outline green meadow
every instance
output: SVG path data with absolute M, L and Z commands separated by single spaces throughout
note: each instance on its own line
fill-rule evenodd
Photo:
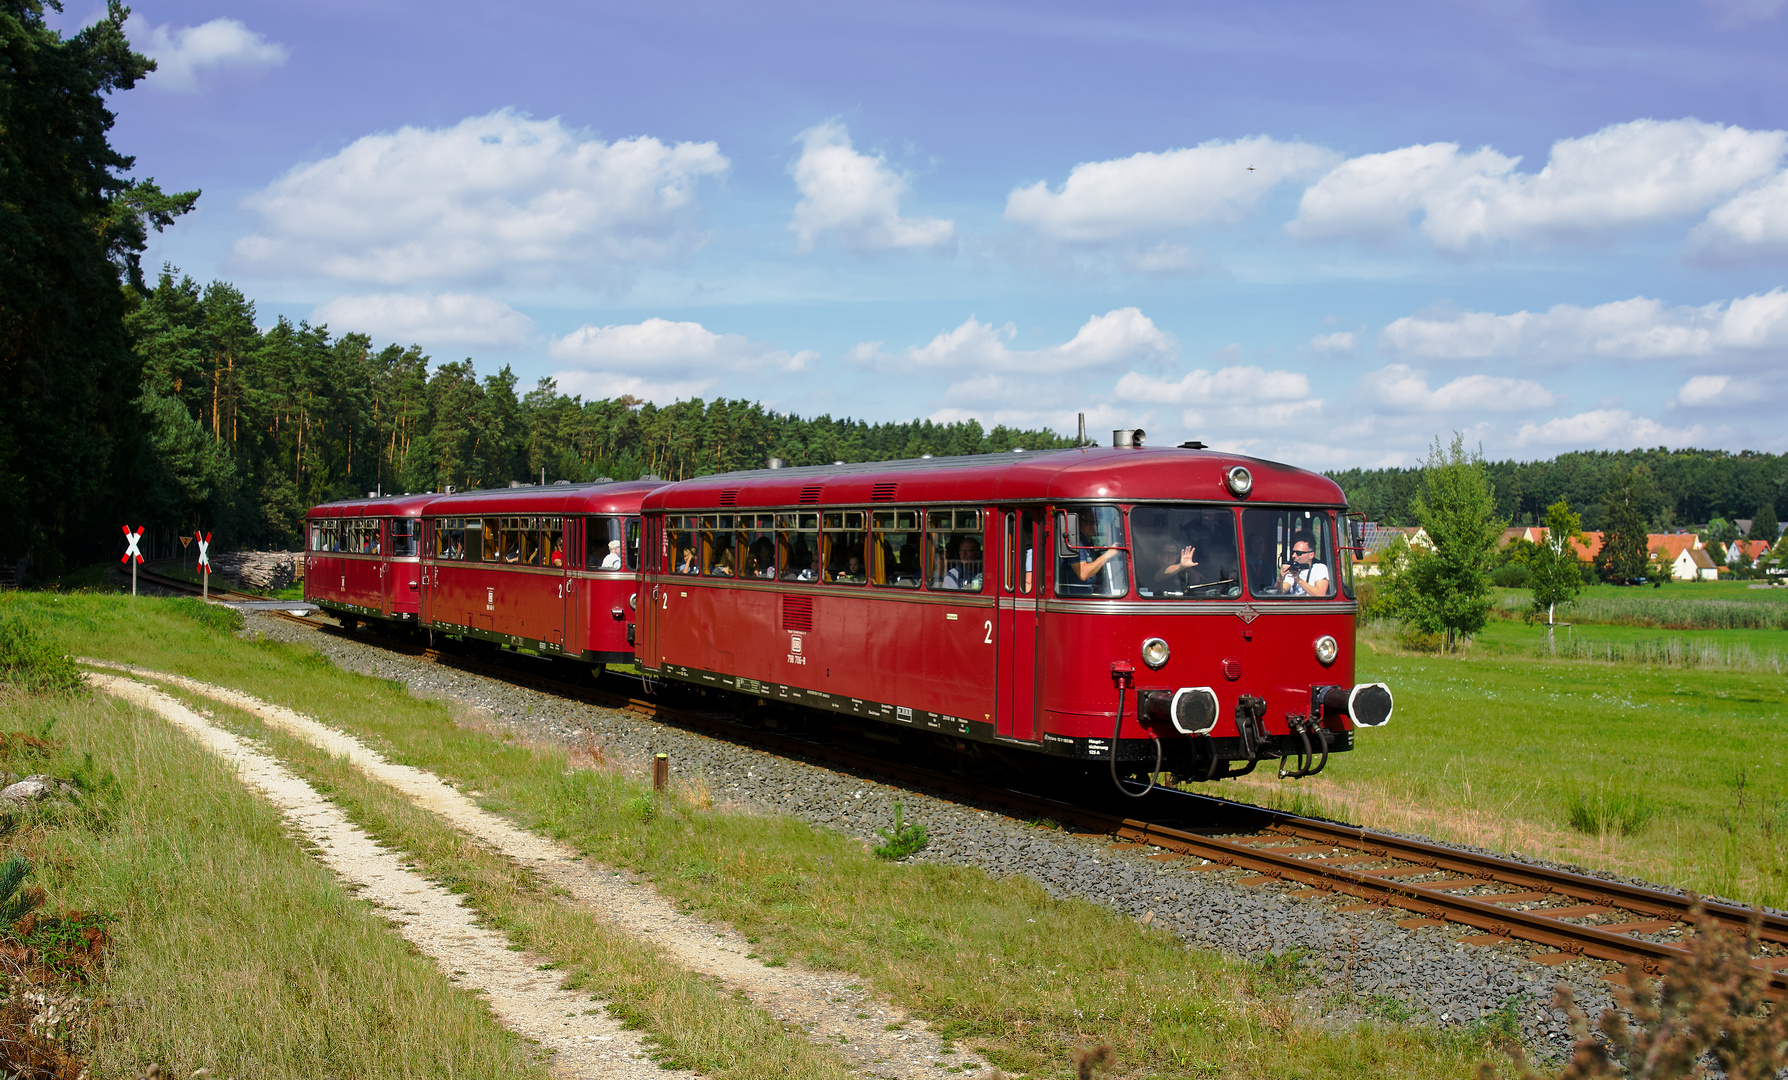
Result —
M 1390 683 L 1398 705 L 1386 728 L 1360 733 L 1356 752 L 1335 760 L 1323 776 L 1300 782 L 1250 778 L 1231 789 L 1256 801 L 1618 872 L 1747 902 L 1788 907 L 1788 629 L 1659 629 L 1660 616 L 1685 624 L 1725 620 L 1731 605 L 1757 609 L 1761 625 L 1788 615 L 1788 591 L 1764 592 L 1725 582 L 1648 589 L 1597 587 L 1574 610 L 1561 608 L 1557 658 L 1548 653 L 1544 626 L 1496 617 L 1460 656 L 1439 656 L 1400 649 L 1393 627 L 1380 623 L 1361 628 L 1358 678 Z M 1505 604 L 1526 594 L 1500 589 Z

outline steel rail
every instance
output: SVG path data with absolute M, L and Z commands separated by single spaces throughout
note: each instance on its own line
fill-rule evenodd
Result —
M 733 739 L 1033 816 L 1043 816 L 1132 845 L 1156 847 L 1171 855 L 1198 857 L 1220 867 L 1251 870 L 1266 878 L 1357 898 L 1371 905 L 1400 908 L 1424 919 L 1454 923 L 1484 931 L 1483 944 L 1517 939 L 1556 949 L 1560 959 L 1585 957 L 1628 965 L 1655 976 L 1667 962 L 1686 956 L 1688 949 L 1564 920 L 1544 907 L 1524 910 L 1481 897 L 1455 895 L 1454 889 L 1504 885 L 1543 899 L 1565 899 L 1679 923 L 1687 921 L 1692 901 L 1669 892 L 1289 814 L 1197 793 L 1163 792 L 1163 801 L 1191 798 L 1229 812 L 1256 816 L 1267 823 L 1258 834 L 1244 838 L 1211 836 L 1014 790 L 987 785 L 603 688 L 577 684 L 515 666 L 382 639 L 380 644 L 433 662 L 528 685 L 535 689 L 705 730 Z M 1704 899 L 1701 908 L 1721 926 L 1745 930 L 1756 919 L 1761 940 L 1788 946 L 1788 919 Z M 1274 848 L 1280 840 L 1307 841 L 1340 849 L 1332 854 L 1412 864 L 1408 867 L 1361 869 L 1309 855 L 1308 846 L 1294 854 Z M 1435 888 L 1386 876 L 1386 870 L 1417 868 L 1458 875 Z M 1755 960 L 1771 998 L 1788 999 L 1788 970 Z M 292 622 L 344 634 L 321 621 L 274 612 Z M 197 593 L 198 586 L 152 573 L 164 586 Z

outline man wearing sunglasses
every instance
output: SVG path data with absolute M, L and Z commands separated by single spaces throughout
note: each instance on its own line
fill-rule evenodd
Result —
M 1289 595 L 1308 596 L 1328 596 L 1333 589 L 1328 567 L 1324 563 L 1317 561 L 1313 540 L 1306 534 L 1301 534 L 1293 540 L 1290 555 L 1290 562 L 1281 568 L 1279 578 L 1281 591 Z

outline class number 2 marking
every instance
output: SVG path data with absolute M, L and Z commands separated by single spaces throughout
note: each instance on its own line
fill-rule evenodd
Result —
M 983 643 L 991 644 L 993 635 L 993 623 L 990 619 L 984 622 L 985 635 Z

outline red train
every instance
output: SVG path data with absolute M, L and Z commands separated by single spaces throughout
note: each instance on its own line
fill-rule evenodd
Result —
M 639 503 L 654 483 L 606 483 L 579 485 L 562 484 L 345 501 L 316 506 L 308 514 L 306 597 L 351 627 L 361 619 L 382 619 L 464 639 L 604 664 L 633 662 L 632 629 L 640 553 Z
M 1176 449 L 1125 447 L 738 472 L 677 483 L 529 487 L 323 507 L 312 511 L 313 538 L 335 520 L 418 517 L 417 623 L 426 629 L 600 663 L 634 661 L 647 673 L 697 686 L 857 717 L 869 737 L 898 741 L 900 729 L 944 734 L 968 748 L 1022 760 L 1041 755 L 1109 764 L 1114 775 L 1171 772 L 1197 780 L 1239 775 L 1273 758 L 1287 775 L 1307 775 L 1353 744 L 1354 729 L 1388 722 L 1393 700 L 1383 684 L 1354 685 L 1352 545 L 1343 492 L 1322 475 L 1190 445 Z M 346 617 L 401 617 L 401 603 L 347 592 L 348 574 L 311 571 L 309 597 Z M 621 568 L 595 565 L 611 542 L 619 541 Z

